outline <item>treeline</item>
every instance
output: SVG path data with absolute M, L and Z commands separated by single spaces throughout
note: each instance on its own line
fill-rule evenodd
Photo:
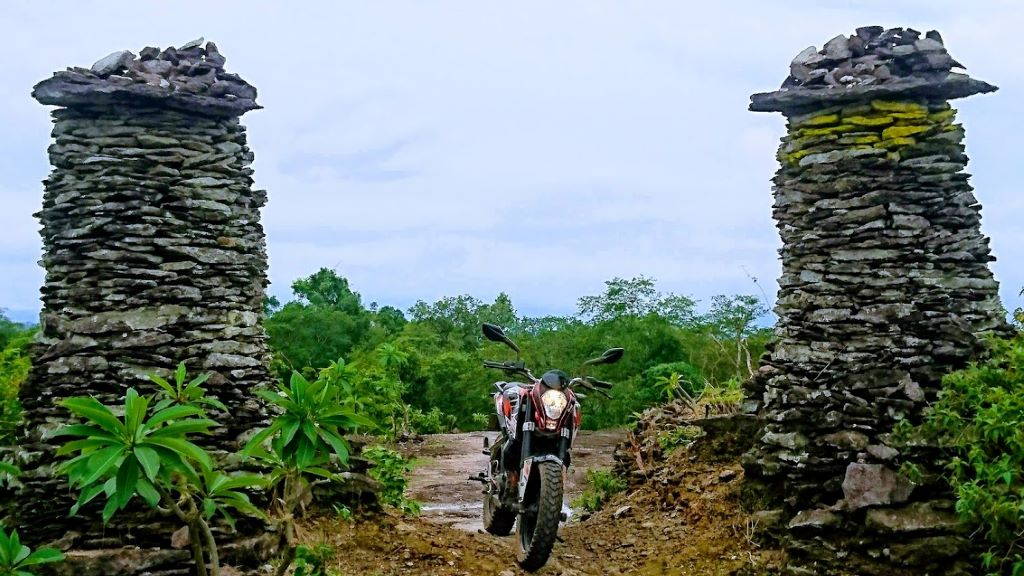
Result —
M 0 445 L 9 444 L 20 418 L 21 410 L 18 400 L 18 392 L 23 381 L 27 378 L 30 366 L 28 346 L 35 334 L 36 328 L 24 326 L 7 318 L 0 308 Z
M 771 332 L 764 325 L 767 308 L 754 296 L 715 296 L 700 314 L 695 301 L 683 295 L 659 293 L 652 278 L 614 279 L 606 282 L 603 293 L 580 297 L 575 315 L 532 317 L 520 315 L 505 293 L 489 303 L 468 295 L 448 297 L 431 303 L 420 301 L 407 310 L 365 303 L 345 278 L 326 268 L 292 283 L 293 300 L 283 304 L 271 297 L 266 301 L 265 318 L 275 376 L 287 382 L 293 369 L 314 380 L 321 370 L 330 369 L 332 379 L 342 383 L 354 406 L 382 425 L 384 432 L 394 435 L 479 429 L 487 425 L 491 410 L 491 383 L 505 375 L 482 367 L 483 359 L 502 360 L 511 358 L 508 348 L 483 340 L 479 327 L 484 321 L 499 324 L 522 346 L 524 359 L 536 374 L 555 367 L 572 373 L 582 361 L 616 345 L 628 350 L 620 363 L 595 369 L 594 375 L 615 383 L 612 401 L 594 395 L 586 399 L 584 426 L 592 429 L 626 425 L 632 414 L 682 391 L 695 395 L 706 385 L 735 390 L 755 367 Z M 21 415 L 16 395 L 30 368 L 28 346 L 37 330 L 8 320 L 0 311 L 0 442 L 10 438 Z
M 504 375 L 482 367 L 483 359 L 508 359 L 511 353 L 503 346 L 485 341 L 479 332 L 482 321 L 500 324 L 521 345 L 525 362 L 536 372 L 556 368 L 572 372 L 580 362 L 616 345 L 628 351 L 621 363 L 597 369 L 596 375 L 616 383 L 612 400 L 592 396 L 587 398 L 584 427 L 601 428 L 625 425 L 634 413 L 665 399 L 679 388 L 694 395 L 706 385 L 733 389 L 754 370 L 771 332 L 763 323 L 768 310 L 756 296 L 714 296 L 705 312 L 697 313 L 697 302 L 683 295 L 659 293 L 652 278 L 614 279 L 606 282 L 604 292 L 579 298 L 577 313 L 569 316 L 526 317 L 519 314 L 505 293 L 488 303 L 467 295 L 448 297 L 432 303 L 419 301 L 406 312 L 390 306 L 365 305 L 346 279 L 327 269 L 292 283 L 294 299 L 284 304 L 268 297 L 265 320 L 276 374 L 283 379 L 295 369 L 310 377 L 326 367 L 340 374 L 366 414 L 387 425 L 391 434 L 479 429 L 486 424 L 491 409 L 491 383 Z

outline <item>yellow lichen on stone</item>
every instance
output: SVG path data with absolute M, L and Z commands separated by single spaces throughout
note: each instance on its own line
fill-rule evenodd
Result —
M 824 115 L 815 116 L 806 120 L 795 126 L 799 127 L 812 126 L 822 126 L 835 124 L 839 122 L 839 114 L 822 114 Z
M 907 126 L 892 126 L 883 130 L 882 135 L 883 140 L 897 139 L 912 136 L 926 132 L 932 129 L 932 126 L 928 125 L 909 125 Z
M 892 149 L 907 146 L 911 146 L 916 144 L 916 139 L 909 137 L 898 137 L 896 138 L 891 138 L 880 141 L 873 146 L 877 148 Z
M 804 149 L 806 150 L 799 150 L 795 152 L 787 154 L 782 155 L 784 161 L 792 165 L 794 165 L 798 163 L 800 159 L 812 153 L 812 150 Z
M 894 122 L 893 116 L 887 115 L 881 116 L 854 116 L 844 117 L 844 122 L 860 126 L 885 126 Z
M 938 123 L 944 123 L 949 121 L 953 119 L 956 115 L 956 111 L 951 108 L 946 110 L 938 112 L 933 113 L 928 115 L 928 119 L 933 122 Z
M 873 109 L 885 112 L 916 113 L 926 115 L 928 111 L 926 107 L 920 104 L 912 102 L 900 101 L 872 100 L 871 105 Z
M 833 134 L 838 134 L 857 130 L 857 127 L 849 124 L 842 124 L 835 126 L 831 126 L 820 128 L 810 128 L 802 129 L 797 132 L 798 137 L 806 137 L 821 136 Z
M 898 120 L 922 120 L 927 118 L 927 114 L 922 112 L 895 112 L 891 113 L 891 117 Z
M 845 145 L 858 145 L 873 144 L 880 141 L 880 137 L 876 134 L 862 134 L 864 135 L 852 136 L 854 135 L 845 136 L 839 139 L 838 143 Z

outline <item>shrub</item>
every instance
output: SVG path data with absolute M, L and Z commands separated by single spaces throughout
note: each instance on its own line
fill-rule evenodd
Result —
M 407 475 L 412 469 L 411 463 L 395 450 L 381 446 L 373 446 L 363 450 L 363 456 L 373 464 L 368 474 L 380 484 L 379 498 L 383 504 L 394 507 L 407 514 L 418 514 L 420 510 L 419 503 L 406 497 L 405 492 L 407 485 Z
M 421 434 L 436 434 L 449 433 L 456 429 L 456 418 L 450 414 L 446 414 L 439 408 L 435 406 L 425 413 L 419 409 L 413 408 L 410 412 L 411 424 L 414 431 Z
M 347 467 L 350 450 L 344 435 L 358 428 L 374 429 L 374 422 L 355 413 L 346 400 L 344 389 L 329 371 L 323 371 L 320 378 L 310 383 L 300 372 L 293 372 L 288 385 L 279 382 L 276 390 L 257 390 L 258 395 L 279 408 L 280 412 L 268 427 L 257 432 L 245 447 L 245 452 L 269 469 L 268 484 L 274 493 L 275 513 L 284 527 L 280 532 L 282 556 L 275 574 L 283 576 L 297 556 L 298 538 L 295 519 L 311 496 L 312 482 L 318 478 L 334 480 L 337 475 L 331 469 L 333 463 L 339 468 Z
M 599 510 L 603 505 L 615 495 L 623 491 L 628 487 L 625 480 L 617 476 L 609 470 L 601 469 L 592 469 L 587 471 L 585 477 L 587 486 L 581 495 L 572 502 L 573 507 L 580 508 L 592 512 Z
M 263 479 L 250 475 L 228 476 L 214 469 L 212 457 L 189 438 L 194 434 L 208 434 L 218 423 L 206 418 L 203 409 L 196 406 L 152 401 L 130 387 L 126 392 L 123 407 L 112 409 L 92 397 L 76 397 L 63 400 L 60 405 L 85 422 L 66 426 L 58 431 L 56 435 L 73 438 L 58 449 L 58 456 L 74 455 L 60 465 L 60 471 L 68 476 L 69 485 L 79 491 L 79 498 L 71 511 L 71 515 L 101 495 L 107 500 L 101 515 L 105 523 L 137 497 L 153 508 L 170 510 L 188 528 L 192 553 L 199 576 L 219 574 L 219 555 L 210 524 L 215 515 L 222 515 L 232 524 L 229 508 L 247 515 L 259 517 L 263 514 L 252 505 L 241 489 L 261 484 Z M 179 366 L 179 372 L 184 380 L 184 368 Z
M 989 358 L 943 378 L 943 389 L 924 421 L 915 431 L 927 441 L 944 447 L 951 455 L 946 476 L 957 498 L 956 510 L 962 519 L 976 528 L 975 533 L 984 539 L 990 550 L 982 558 L 988 574 L 1024 575 L 1024 543 L 1020 540 L 1024 530 L 1024 334 L 1011 339 L 994 341 Z

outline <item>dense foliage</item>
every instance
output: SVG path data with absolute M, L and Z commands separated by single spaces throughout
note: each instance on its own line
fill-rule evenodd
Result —
M 25 327 L 6 318 L 0 309 L 0 445 L 10 444 L 13 438 L 14 431 L 20 417 L 20 406 L 18 402 L 18 391 L 28 375 L 30 364 L 27 348 L 35 333 L 35 329 Z
M 520 316 L 505 293 L 488 303 L 467 295 L 449 297 L 430 303 L 419 301 L 405 314 L 391 306 L 363 305 L 361 296 L 332 270 L 323 269 L 293 284 L 294 300 L 283 305 L 268 299 L 266 324 L 277 373 L 283 378 L 294 369 L 313 379 L 323 369 L 345 386 L 360 409 L 385 426 L 387 433 L 398 437 L 414 432 L 439 432 L 483 428 L 490 413 L 491 383 L 504 375 L 482 368 L 483 359 L 508 359 L 511 353 L 499 344 L 484 341 L 480 333 L 481 322 L 499 323 L 521 345 L 526 363 L 537 372 L 554 368 L 572 371 L 584 360 L 612 346 L 626 347 L 627 354 L 620 363 L 595 369 L 595 376 L 615 382 L 614 399 L 588 397 L 584 427 L 601 428 L 625 425 L 632 414 L 667 398 L 663 379 L 674 376 L 687 394 L 696 395 L 709 383 L 717 386 L 749 375 L 771 332 L 761 324 L 768 309 L 754 296 L 715 296 L 705 313 L 697 313 L 697 302 L 685 296 L 659 293 L 652 278 L 610 279 L 600 294 L 581 297 L 576 315 L 535 318 Z
M 1011 339 L 994 341 L 991 355 L 988 359 L 945 377 L 939 399 L 932 408 L 924 424 L 917 429 L 930 443 L 937 443 L 952 452 L 947 477 L 957 497 L 956 509 L 961 518 L 976 528 L 972 533 L 986 542 L 989 548 L 983 559 L 987 572 L 992 575 L 1007 574 L 1024 576 L 1024 422 L 1024 334 Z

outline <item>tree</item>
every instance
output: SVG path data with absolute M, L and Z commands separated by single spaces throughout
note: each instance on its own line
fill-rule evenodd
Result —
M 315 306 L 327 307 L 354 315 L 362 314 L 366 312 L 361 303 L 361 296 L 350 289 L 348 280 L 340 276 L 333 270 L 322 267 L 319 271 L 305 278 L 298 279 L 292 283 L 293 294 L 301 300 Z
M 286 304 L 267 318 L 265 326 L 271 346 L 277 355 L 277 360 L 285 366 L 283 377 L 292 370 L 315 369 L 325 368 L 333 361 L 341 357 L 348 357 L 355 348 L 367 340 L 371 326 L 371 313 L 362 306 L 360 295 L 350 289 L 348 281 L 330 269 L 322 268 L 313 275 L 296 280 L 292 285 L 293 292 L 297 299 Z
M 485 305 L 479 300 L 467 294 L 451 297 L 445 297 L 432 304 L 419 300 L 409 311 L 412 321 L 429 325 L 440 337 L 442 341 L 450 344 L 462 350 L 471 350 L 477 347 L 480 341 L 480 325 Z
M 711 335 L 723 348 L 727 346 L 734 351 L 734 364 L 737 377 L 744 377 L 753 374 L 753 365 L 747 342 L 749 338 L 759 331 L 756 322 L 770 311 L 757 297 L 750 295 L 737 295 L 731 296 L 719 295 L 712 298 L 712 306 L 703 319 Z
M 625 317 L 641 317 L 653 314 L 660 315 L 680 325 L 687 323 L 693 319 L 695 302 L 686 296 L 671 294 L 666 295 L 657 291 L 654 279 L 640 275 L 629 280 L 617 277 L 605 282 L 605 291 L 599 295 L 581 297 L 578 301 L 578 314 L 591 322 L 596 323 L 614 320 Z
M 403 312 L 397 308 L 390 306 L 382 306 L 376 313 L 374 320 L 375 325 L 381 327 L 388 336 L 393 336 L 401 332 L 402 329 L 408 322 Z

